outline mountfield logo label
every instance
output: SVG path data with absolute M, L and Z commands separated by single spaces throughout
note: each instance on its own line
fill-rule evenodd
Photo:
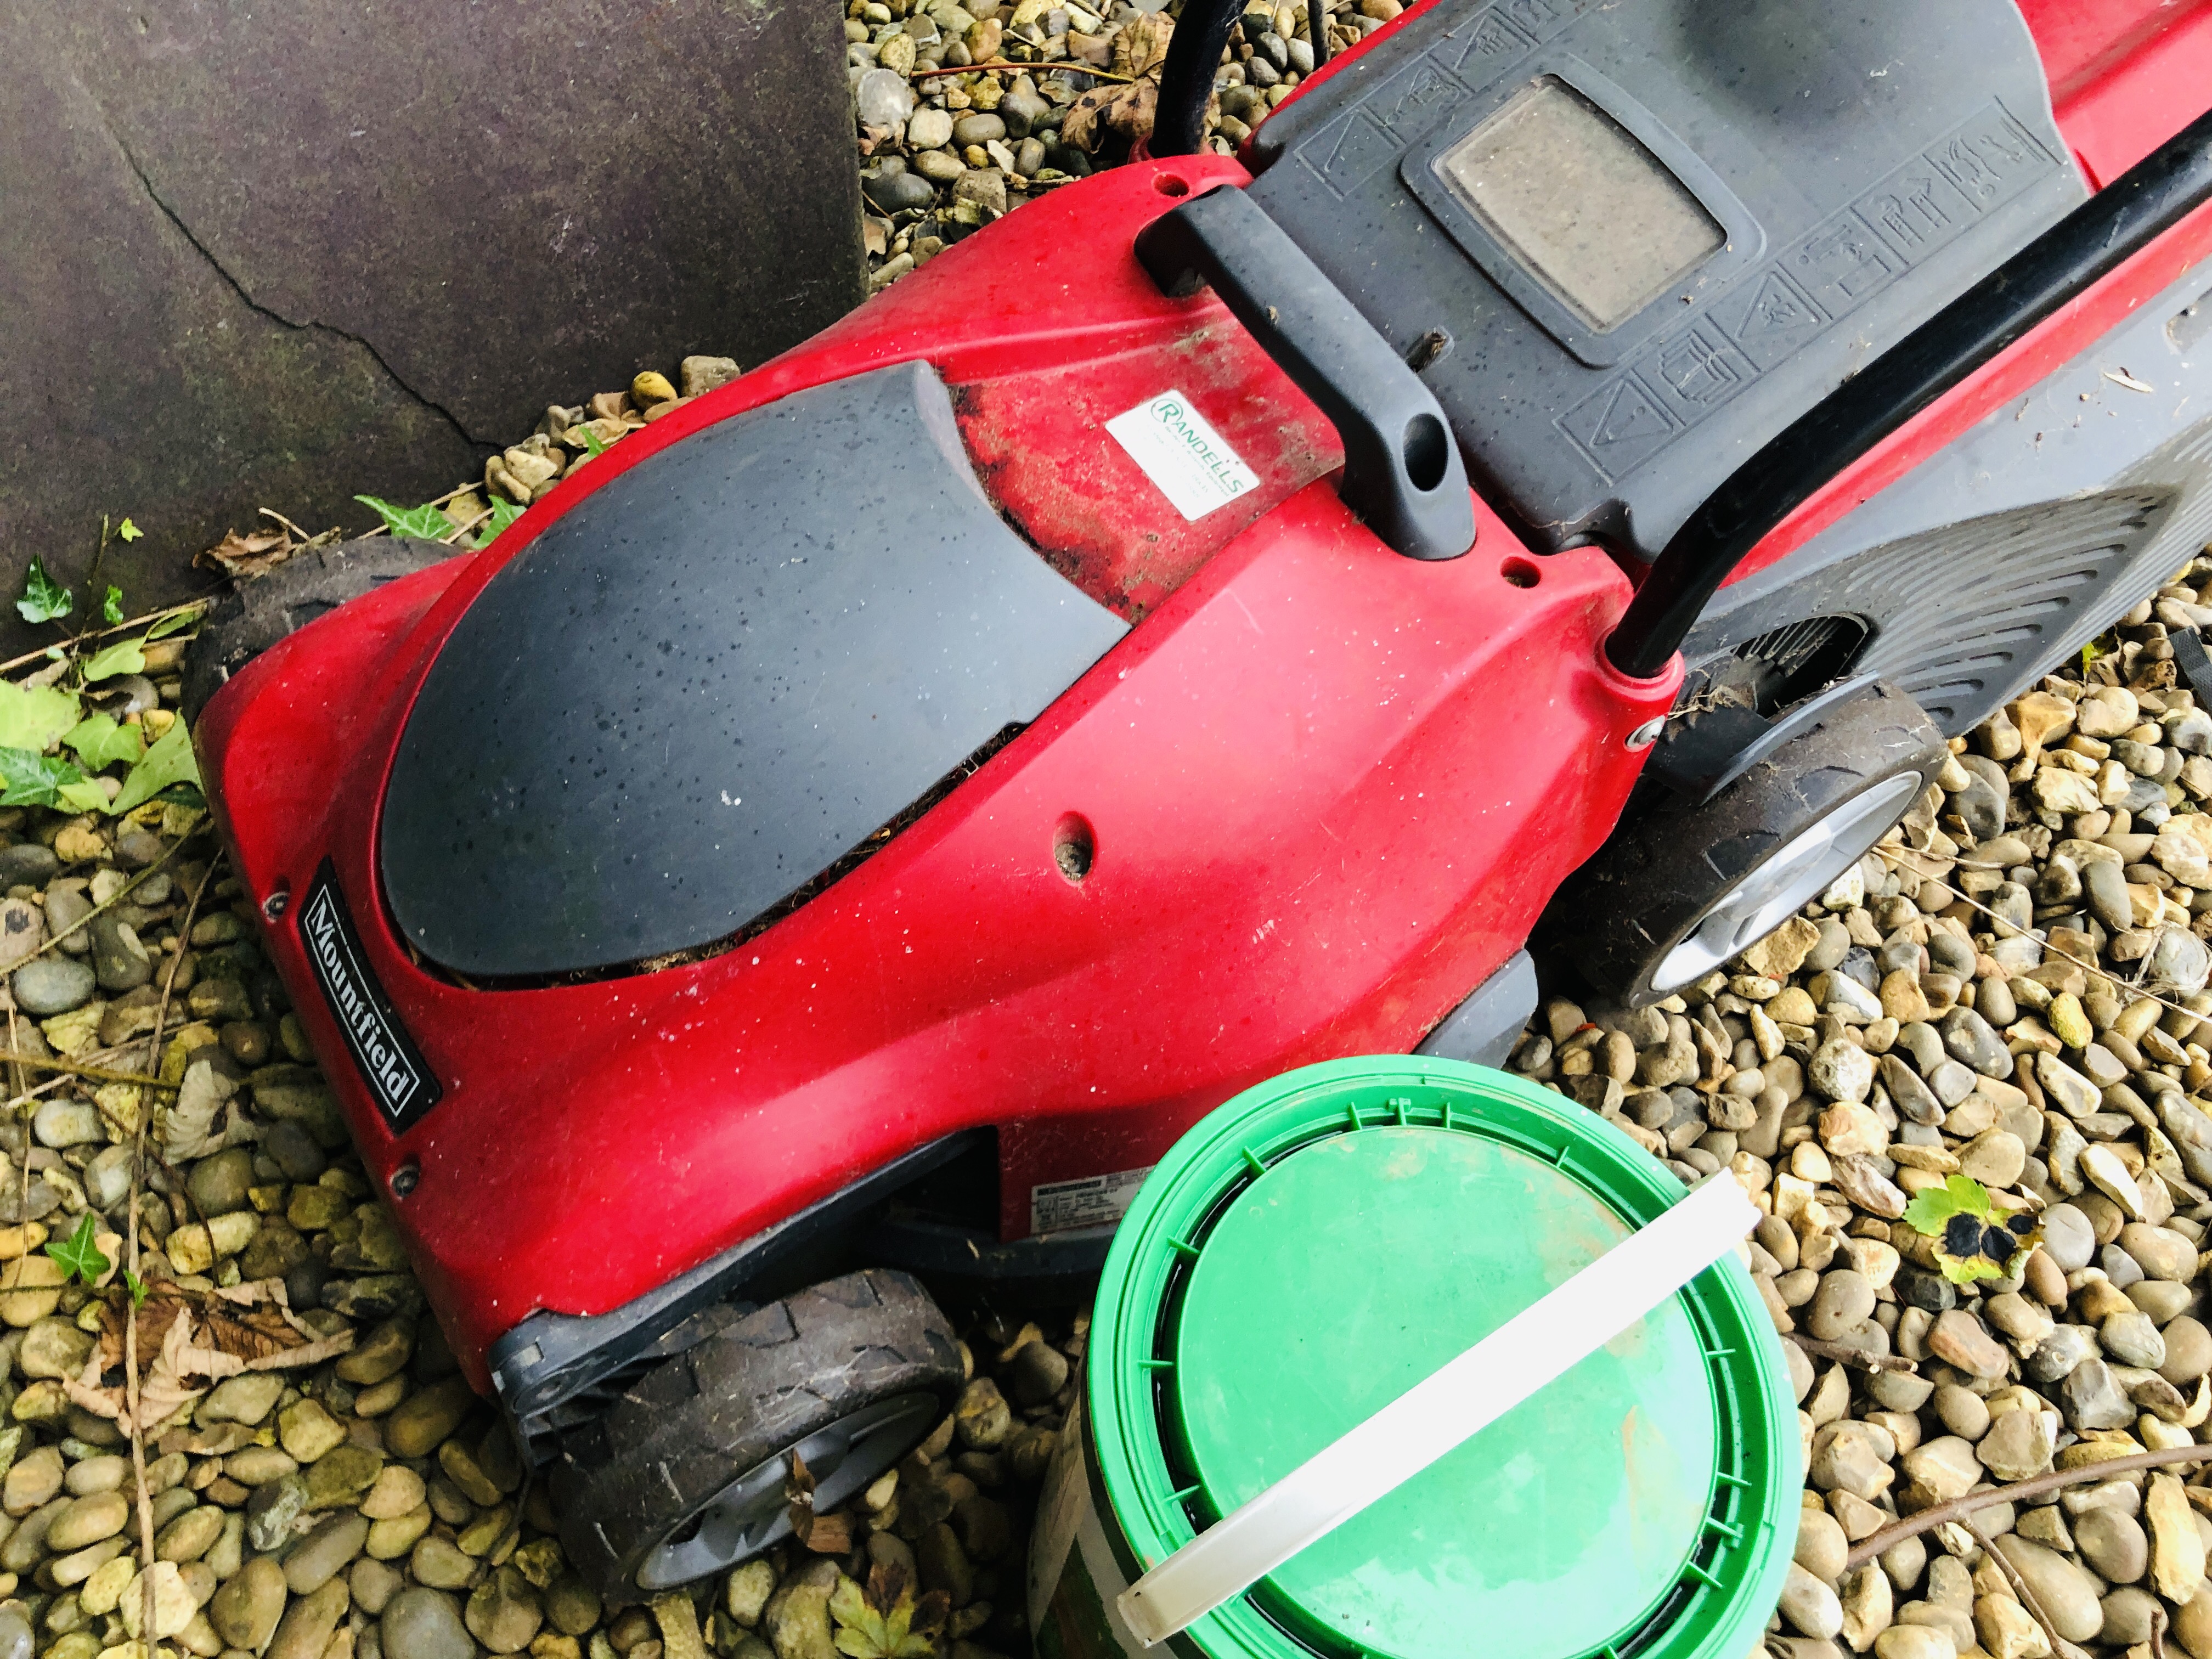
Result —
M 298 915 L 301 935 L 312 969 L 364 1080 L 395 1131 L 405 1128 L 442 1097 L 442 1090 L 403 1027 L 368 965 L 337 886 L 331 864 L 324 863 Z

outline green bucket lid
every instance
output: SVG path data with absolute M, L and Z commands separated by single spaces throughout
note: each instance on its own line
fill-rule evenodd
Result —
M 1194 1127 L 1148 1177 L 1114 1240 L 1094 1311 L 1088 1389 L 1097 1468 L 1123 1566 L 1133 1578 L 1519 1312 L 1682 1196 L 1680 1182 L 1617 1128 L 1518 1078 L 1456 1062 L 1395 1056 L 1334 1061 L 1291 1073 L 1244 1092 Z M 1355 1659 L 1459 1659 L 1470 1650 L 1538 1658 L 1741 1659 L 1765 1627 L 1794 1549 L 1801 1475 L 1796 1413 L 1771 1327 L 1741 1265 L 1733 1256 L 1498 1420 L 1174 1639 L 1209 1659 L 1279 1659 L 1314 1651 Z

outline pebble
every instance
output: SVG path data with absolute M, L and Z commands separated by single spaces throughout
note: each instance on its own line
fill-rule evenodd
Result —
M 474 1659 L 478 1649 L 453 1596 L 434 1589 L 415 1586 L 398 1591 L 382 1609 L 380 1625 L 383 1651 L 392 1659 Z
M 66 1013 L 83 1006 L 97 990 L 97 980 L 93 967 L 67 957 L 49 955 L 36 958 L 15 971 L 9 984 L 17 1008 L 36 1018 L 44 1018 Z

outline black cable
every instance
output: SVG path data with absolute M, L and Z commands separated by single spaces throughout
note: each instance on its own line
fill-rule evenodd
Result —
M 1238 20 L 1244 0 L 1188 0 L 1170 38 L 1163 71 L 1150 149 L 1154 157 L 1196 154 L 1203 145 L 1205 115 L 1230 32 Z

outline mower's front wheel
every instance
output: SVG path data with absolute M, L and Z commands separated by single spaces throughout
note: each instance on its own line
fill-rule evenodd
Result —
M 787 1485 L 796 1454 L 814 1481 L 814 1507 L 824 1512 L 858 1495 L 927 1435 L 951 1407 L 965 1378 L 958 1346 L 949 1322 L 919 1283 L 902 1273 L 875 1268 L 828 1281 L 757 1309 L 638 1379 L 601 1421 L 568 1437 L 550 1478 L 567 1556 L 605 1596 L 625 1602 L 727 1570 L 789 1535 Z
M 1702 804 L 1668 803 L 1627 819 L 1553 900 L 1547 929 L 1568 960 L 1599 988 L 1631 1006 L 1644 1006 L 1683 988 L 1759 941 L 1843 876 L 1907 811 L 1939 772 L 1948 750 L 1943 735 L 1908 694 L 1879 682 L 1866 696 L 1850 700 Z

